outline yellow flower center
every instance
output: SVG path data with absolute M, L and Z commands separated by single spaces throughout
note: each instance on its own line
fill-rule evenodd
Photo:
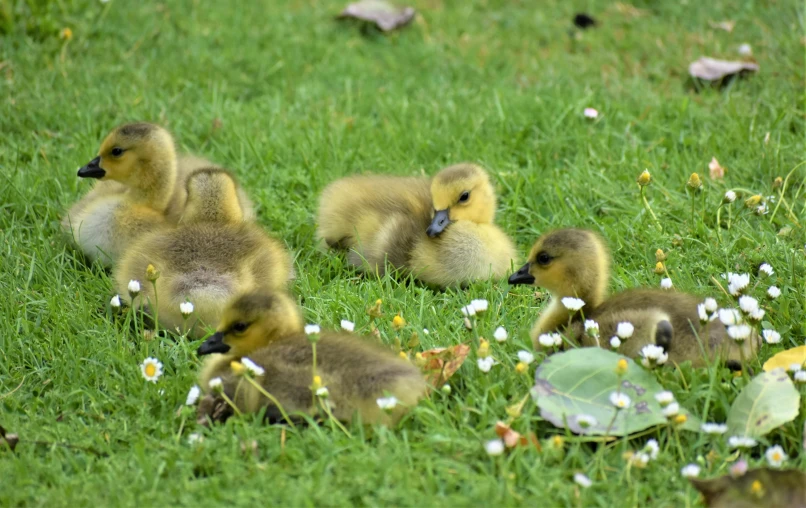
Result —
M 156 367 L 153 363 L 149 363 L 145 365 L 145 372 L 146 376 L 150 377 L 154 377 L 156 373 Z
M 781 454 L 779 452 L 775 451 L 774 453 L 773 451 L 772 457 L 773 461 L 780 461 L 782 458 Z

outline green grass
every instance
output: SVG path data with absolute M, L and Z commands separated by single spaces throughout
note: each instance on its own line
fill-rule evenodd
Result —
M 783 295 L 769 306 L 766 321 L 784 335 L 783 344 L 763 348 L 761 361 L 786 347 L 803 344 L 806 325 L 804 274 L 804 161 L 804 12 L 798 2 L 634 2 L 643 15 L 626 14 L 609 2 L 416 1 L 422 19 L 398 33 L 383 35 L 332 19 L 342 5 L 300 1 L 135 3 L 65 0 L 47 5 L 38 29 L 5 18 L 6 33 L 0 36 L 0 250 L 0 424 L 21 437 L 16 453 L 0 452 L 1 505 L 154 505 L 158 504 L 405 505 L 693 505 L 699 498 L 677 471 L 712 450 L 704 436 L 683 433 L 679 447 L 668 429 L 651 432 L 661 442 L 661 456 L 645 470 L 627 469 L 621 453 L 641 446 L 648 434 L 600 448 L 568 436 L 564 455 L 519 448 L 501 457 L 487 457 L 481 443 L 494 437 L 493 426 L 529 389 L 532 376 L 515 374 L 516 352 L 528 344 L 528 329 L 545 303 L 531 288 L 508 287 L 505 281 L 480 282 L 463 291 L 437 292 L 392 278 L 360 277 L 341 257 L 314 250 L 316 194 L 330 181 L 351 173 L 430 174 L 448 163 L 471 159 L 490 168 L 500 195 L 498 222 L 516 241 L 523 257 L 538 234 L 557 226 L 585 226 L 602 232 L 612 245 L 615 263 L 612 290 L 659 283 L 653 271 L 656 248 L 669 252 L 668 269 L 677 288 L 729 302 L 710 279 L 728 270 L 754 272 L 762 260 L 771 263 Z M 501 363 L 484 376 L 471 357 L 451 381 L 453 392 L 423 401 L 397 429 L 352 429 L 352 439 L 327 425 L 292 432 L 245 417 L 200 431 L 187 411 L 176 414 L 199 368 L 194 343 L 139 339 L 108 309 L 113 287 L 108 273 L 87 264 L 61 237 L 57 223 L 65 208 L 89 188 L 74 170 L 94 156 L 102 136 L 117 123 L 135 120 L 159 121 L 173 131 L 180 147 L 228 166 L 240 177 L 257 204 L 259 220 L 295 253 L 298 278 L 291 289 L 303 302 L 306 320 L 334 328 L 345 317 L 367 330 L 366 306 L 383 298 L 382 340 L 394 341 L 390 320 L 399 311 L 409 323 L 400 338 L 427 327 L 422 349 L 455 344 L 506 326 L 511 340 L 491 347 Z M 666 369 L 660 377 L 685 407 L 709 421 L 721 421 L 743 383 L 722 369 L 697 371 Z M 696 90 L 688 83 L 687 64 L 702 55 L 732 58 L 743 41 L 751 44 L 762 71 L 725 87 Z M 737 188 L 771 196 L 774 177 L 789 175 L 784 196 L 794 209 L 757 216 L 734 203 L 731 228 L 717 234 L 716 211 L 726 189 Z M 794 465 L 804 469 L 802 417 L 770 435 L 770 443 L 783 443 Z M 542 419 L 531 401 L 512 426 L 545 439 L 563 432 Z M 463 328 L 459 307 L 480 296 L 492 304 L 471 334 Z M 572 39 L 567 32 L 576 6 L 600 18 L 601 26 Z M 647 196 L 664 229 L 656 229 L 639 199 L 635 178 L 646 167 L 653 173 Z M 167 371 L 156 385 L 144 382 L 137 366 L 148 355 L 161 359 Z M 706 181 L 693 217 L 684 183 L 694 170 Z M 721 443 L 704 476 L 724 475 L 730 456 Z M 729 170 L 724 182 L 709 181 L 707 165 L 713 155 Z M 596 486 L 581 492 L 570 479 L 575 471 L 586 471 Z M 737 20 L 733 34 L 711 28 L 709 21 Z M 92 448 L 105 454 L 32 443 L 37 440 Z M 597 122 L 585 121 L 581 111 L 591 105 L 603 114 Z M 186 443 L 191 431 L 207 436 L 198 447 Z M 67 43 L 57 36 L 59 27 L 70 27 L 74 37 Z M 255 440 L 258 452 L 242 452 L 241 443 Z M 759 447 L 750 464 L 763 463 Z

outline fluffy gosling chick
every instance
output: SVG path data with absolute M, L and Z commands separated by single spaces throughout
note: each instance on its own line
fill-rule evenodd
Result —
M 141 284 L 141 293 L 131 303 L 136 309 L 146 305 L 150 314 L 157 305 L 159 324 L 172 331 L 188 324 L 190 337 L 204 336 L 204 326 L 215 326 L 227 301 L 235 295 L 260 288 L 277 289 L 284 287 L 292 272 L 291 257 L 281 242 L 270 237 L 257 224 L 245 221 L 237 184 L 228 172 L 218 167 L 195 171 L 187 181 L 187 204 L 179 227 L 167 226 L 143 236 L 126 250 L 114 270 L 114 276 L 119 294 L 129 301 L 127 287 L 130 280 L 144 280 L 148 265 L 153 265 L 160 273 L 155 296 L 152 284 Z M 194 306 L 194 315 L 187 323 L 180 311 L 180 303 L 190 301 Z
M 618 324 L 627 321 L 635 327 L 632 337 L 622 340 L 618 352 L 636 358 L 645 345 L 654 344 L 664 347 L 671 361 L 677 363 L 689 360 L 696 366 L 703 366 L 706 357 L 728 360 L 734 368 L 742 358 L 746 360 L 754 358 L 759 345 L 757 334 L 740 344 L 728 337 L 725 326 L 718 321 L 701 324 L 697 307 L 703 300 L 695 296 L 679 292 L 648 289 L 626 290 L 607 299 L 611 255 L 600 235 L 588 230 L 570 228 L 553 231 L 540 237 L 532 248 L 526 264 L 508 280 L 513 284 L 530 284 L 548 289 L 552 298 L 549 308 L 542 313 L 530 333 L 535 348 L 539 348 L 538 337 L 545 333 L 561 329 L 571 339 L 585 346 L 610 347 L 610 338 L 616 335 Z M 571 312 L 561 302 L 566 296 L 584 300 L 584 305 L 580 311 Z M 599 339 L 584 333 L 583 314 L 585 319 L 596 321 L 599 326 Z
M 229 363 L 247 357 L 266 371 L 256 379 L 265 391 L 274 396 L 287 413 L 319 414 L 319 404 L 326 400 L 334 417 L 343 421 L 351 421 L 357 414 L 363 423 L 393 424 L 424 395 L 426 387 L 424 378 L 419 369 L 368 338 L 364 339 L 345 333 L 323 332 L 316 344 L 316 373 L 329 393 L 325 400 L 313 397 L 313 347 L 304 331 L 299 309 L 289 296 L 280 292 L 254 292 L 237 297 L 225 310 L 217 332 L 199 347 L 199 355 L 214 354 L 205 364 L 200 375 L 200 385 L 209 392 L 209 379 L 221 377 L 223 391 L 243 413 L 251 413 L 267 407 L 266 417 L 281 422 L 280 410 L 256 388 L 233 373 Z M 200 420 L 224 420 L 233 413 L 223 398 L 213 392 L 204 399 L 199 409 Z M 378 407 L 377 399 L 392 394 L 398 401 L 398 405 L 388 413 Z
M 443 169 L 430 180 L 423 178 L 372 176 L 349 177 L 332 183 L 323 192 L 320 200 L 318 236 L 329 246 L 350 249 L 348 259 L 355 266 L 363 268 L 365 261 L 372 271 L 383 272 L 385 263 L 413 275 L 425 283 L 443 287 L 461 285 L 477 280 L 505 276 L 514 258 L 514 247 L 509 237 L 493 223 L 496 204 L 495 192 L 487 174 L 481 167 L 471 164 L 457 164 Z

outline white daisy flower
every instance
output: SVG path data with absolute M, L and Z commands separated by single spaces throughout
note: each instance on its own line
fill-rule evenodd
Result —
M 185 405 L 190 406 L 195 405 L 199 398 L 201 391 L 199 386 L 195 385 L 190 388 L 188 393 Z
M 135 280 L 130 280 L 127 287 L 128 291 L 130 294 L 132 298 L 133 298 L 138 295 L 141 290 L 141 286 L 139 281 Z
M 686 478 L 694 478 L 699 476 L 701 469 L 697 464 L 691 464 L 684 466 L 681 470 L 681 475 Z
M 703 303 L 707 312 L 712 313 L 716 312 L 718 310 L 718 306 L 717 301 L 713 298 L 710 297 L 705 299 Z
M 678 402 L 672 402 L 662 409 L 662 415 L 668 418 L 671 418 L 677 415 L 680 411 L 680 407 Z
M 766 343 L 771 344 L 778 344 L 781 340 L 781 335 L 777 331 L 770 329 L 766 329 L 762 331 L 762 335 Z
M 588 415 L 584 414 L 576 415 L 576 421 L 580 428 L 584 429 L 589 428 L 594 426 L 598 423 L 595 417 Z
M 644 448 L 644 452 L 648 454 L 651 459 L 656 459 L 659 453 L 659 445 L 657 439 L 649 439 L 646 444 Z
M 191 315 L 194 311 L 194 305 L 190 302 L 181 302 L 179 308 L 180 306 L 180 313 L 185 317 L 187 317 Z
M 763 275 L 772 276 L 774 273 L 772 266 L 767 263 L 763 263 L 759 268 L 759 275 Z
M 765 314 L 765 310 L 764 309 L 758 308 L 753 311 L 748 317 L 753 321 L 761 321 L 763 318 Z
M 727 327 L 727 331 L 728 335 L 736 341 L 739 342 L 743 341 L 749 337 L 752 331 L 751 326 L 744 324 L 737 325 L 732 325 Z
M 585 332 L 590 336 L 595 337 L 599 335 L 599 325 L 596 321 L 588 319 L 589 320 L 585 320 L 584 325 Z
M 520 350 L 517 354 L 518 357 L 520 362 L 527 364 L 531 364 L 534 360 L 534 355 L 531 353 L 525 350 Z
M 628 339 L 633 336 L 634 331 L 634 327 L 632 323 L 628 322 L 621 322 L 617 324 L 616 335 L 622 339 Z
M 424 327 L 423 332 L 425 335 L 429 335 L 430 333 L 428 329 L 425 328 Z
M 729 436 L 728 443 L 730 448 L 751 448 L 757 446 L 757 441 L 752 438 L 741 436 Z
M 349 332 L 353 332 L 355 328 L 355 323 L 351 321 L 344 319 L 340 321 L 340 325 L 342 329 Z
M 188 435 L 187 440 L 188 444 L 194 445 L 195 444 L 201 443 L 204 439 L 203 435 L 199 433 L 192 433 Z
M 672 280 L 667 277 L 662 279 L 660 283 L 660 287 L 663 289 L 671 289 L 673 286 Z
M 506 330 L 504 327 L 500 326 L 495 329 L 495 330 L 493 334 L 494 339 L 499 342 L 504 342 L 508 339 L 508 335 Z
M 488 310 L 489 304 L 488 300 L 484 299 L 476 299 L 471 301 L 470 305 L 473 307 L 476 313 L 480 313 Z
M 320 397 L 321 398 L 327 398 L 329 395 L 329 391 L 327 387 L 322 386 L 322 387 L 317 388 L 315 392 L 316 396 Z
M 317 324 L 309 324 L 304 326 L 304 331 L 306 335 L 316 335 L 321 333 L 321 329 L 319 325 Z
M 504 442 L 499 439 L 492 439 L 484 443 L 484 451 L 489 455 L 493 457 L 500 455 L 504 452 Z
M 781 290 L 776 286 L 770 286 L 767 291 L 767 295 L 768 294 L 770 298 L 774 299 L 778 298 L 781 294 Z
M 155 358 L 150 357 L 146 358 L 140 366 L 142 375 L 146 380 L 151 382 L 156 383 L 161 376 L 163 372 L 162 370 L 163 366 L 161 362 Z
M 585 117 L 586 118 L 591 119 L 595 119 L 597 118 L 599 114 L 597 110 L 589 107 L 584 109 L 583 113 Z
M 794 380 L 799 383 L 806 383 L 806 371 L 802 370 L 795 372 L 793 376 Z
M 650 344 L 643 347 L 640 352 L 642 359 L 642 364 L 647 368 L 665 364 L 668 359 L 668 354 L 664 351 L 663 347 L 654 344 Z
M 573 477 L 574 482 L 580 486 L 584 488 L 588 488 L 592 486 L 592 481 L 585 475 L 581 473 L 575 473 Z
M 777 468 L 781 466 L 788 458 L 787 454 L 784 452 L 783 448 L 779 445 L 774 445 L 766 450 L 765 455 L 766 460 L 771 467 Z
M 733 191 L 727 191 L 724 196 L 723 201 L 726 203 L 731 203 L 735 201 L 737 196 L 735 192 Z
M 585 302 L 578 298 L 568 297 L 564 297 L 561 301 L 564 306 L 569 310 L 573 312 L 579 310 L 585 306 Z
M 768 213 L 768 209 L 766 204 L 762 204 L 758 206 L 757 206 L 754 212 L 758 215 L 764 215 Z
M 110 303 L 111 307 L 116 308 L 117 308 L 121 307 L 121 303 L 120 296 L 118 295 L 114 295 L 110 301 Z
M 612 392 L 609 397 L 611 403 L 618 409 L 626 409 L 630 407 L 631 401 L 630 397 L 623 393 Z
M 728 277 L 729 283 L 728 290 L 730 294 L 734 296 L 738 296 L 749 284 L 750 280 L 749 274 L 740 274 L 728 273 Z
M 705 307 L 705 304 L 701 303 L 702 304 L 698 304 L 697 309 L 700 321 L 704 323 L 709 321 L 709 315 Z
M 395 408 L 398 402 L 395 396 L 390 396 L 388 397 L 382 397 L 377 399 L 376 402 L 379 408 L 383 410 L 390 410 Z
M 465 317 L 474 316 L 476 313 L 475 307 L 472 305 L 468 305 L 463 307 L 460 309 L 461 312 Z
M 616 350 L 620 347 L 621 343 L 621 340 L 616 336 L 615 336 L 610 339 L 610 345 L 612 349 Z
M 750 296 L 744 295 L 739 298 L 738 302 L 741 310 L 747 314 L 750 314 L 759 309 L 758 301 L 754 298 Z
M 655 398 L 658 403 L 662 406 L 666 406 L 671 403 L 675 401 L 674 394 L 670 391 L 662 391 L 655 394 Z
M 484 443 L 484 447 L 487 454 L 491 456 L 497 456 L 503 454 L 505 449 L 504 442 L 500 439 L 494 439 Z
M 490 371 L 495 362 L 492 356 L 484 358 L 479 358 L 477 361 L 478 368 L 483 372 L 486 373 Z
M 718 314 L 720 320 L 725 326 L 734 325 L 741 321 L 741 316 L 736 309 L 719 309 Z
M 247 370 L 256 376 L 261 376 L 265 374 L 264 368 L 260 366 L 247 357 L 242 357 L 241 362 Z
M 751 45 L 747 43 L 742 43 L 737 49 L 738 54 L 742 56 L 751 56 L 752 54 L 752 49 Z
M 221 377 L 216 377 L 214 378 L 213 378 L 209 381 L 208 385 L 211 390 L 215 392 L 219 392 L 224 389 L 223 388 L 223 382 Z
M 646 453 L 642 452 L 637 452 L 630 458 L 630 462 L 637 467 L 642 468 L 646 467 L 650 460 L 650 456 Z
M 798 372 L 803 370 L 802 368 L 802 364 L 797 363 L 793 363 L 791 364 L 790 364 L 787 370 L 789 372 Z
M 704 433 L 714 435 L 718 435 L 723 434 L 727 432 L 728 428 L 726 424 L 714 423 L 701 423 L 701 429 Z
M 562 343 L 562 336 L 558 333 L 552 333 L 548 334 L 542 334 L 538 337 L 538 341 L 541 346 L 546 347 L 559 347 Z

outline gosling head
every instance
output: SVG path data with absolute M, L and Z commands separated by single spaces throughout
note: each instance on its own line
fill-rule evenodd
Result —
M 186 185 L 187 199 L 182 218 L 182 223 L 195 222 L 242 222 L 244 218 L 243 210 L 238 197 L 238 186 L 233 176 L 225 169 L 212 167 L 197 170 L 189 176 Z
M 496 200 L 494 190 L 487 173 L 481 167 L 471 164 L 464 163 L 447 167 L 438 172 L 433 178 L 431 184 L 431 194 L 434 211 L 434 217 L 426 232 L 432 238 L 439 236 L 453 221 L 466 220 L 481 224 L 489 224 L 493 222 L 496 204 Z
M 588 230 L 570 228 L 552 231 L 541 236 L 531 249 L 527 263 L 509 278 L 509 284 L 529 284 L 547 289 L 555 298 L 574 297 L 582 299 L 587 305 L 598 306 L 604 299 L 609 276 L 610 255 L 604 242 L 598 234 Z
M 132 123 L 120 126 L 111 131 L 101 144 L 99 155 L 78 170 L 78 176 L 84 178 L 92 178 L 117 181 L 131 187 L 146 187 L 160 176 L 154 174 L 158 167 L 167 162 L 175 164 L 175 151 L 173 139 L 169 133 L 161 127 L 150 123 Z
M 225 353 L 240 357 L 245 356 L 275 340 L 303 330 L 303 322 L 296 304 L 287 294 L 276 292 L 255 292 L 236 297 L 225 309 L 216 332 L 203 343 L 198 350 L 199 356 L 214 353 Z

